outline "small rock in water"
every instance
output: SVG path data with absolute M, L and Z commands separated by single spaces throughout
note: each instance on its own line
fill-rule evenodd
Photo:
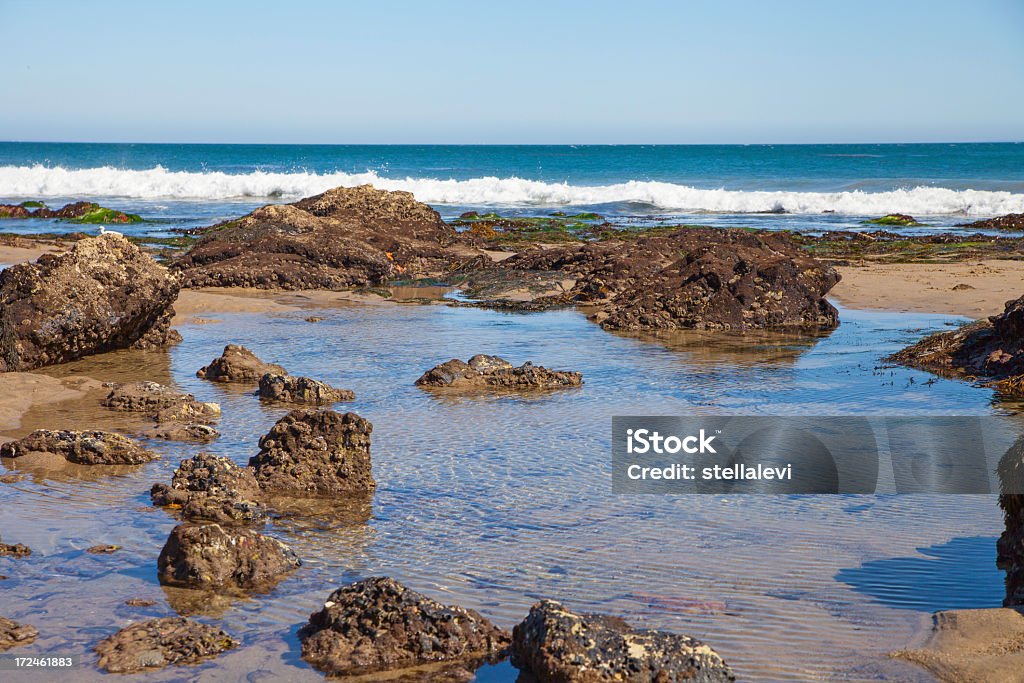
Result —
M 159 581 L 163 584 L 186 587 L 220 589 L 269 590 L 288 573 L 301 564 L 294 552 L 282 542 L 249 529 L 223 527 L 217 524 L 197 524 L 185 523 L 174 528 L 158 558 Z
M 145 433 L 150 437 L 164 440 L 179 441 L 186 441 L 200 443 L 208 443 L 219 438 L 220 434 L 216 429 L 208 425 L 196 423 L 162 423 L 154 429 Z
M 690 637 L 662 631 L 634 630 L 623 619 L 604 615 L 572 613 L 558 602 L 545 600 L 534 605 L 525 619 L 513 629 L 512 661 L 515 665 L 530 672 L 539 683 L 561 683 L 573 681 L 648 683 L 652 682 L 665 683 L 675 682 L 714 683 L 735 681 L 735 675 L 721 657 L 708 646 Z
M 7 484 L 11 484 L 18 483 L 25 480 L 26 478 L 25 474 L 15 473 L 0 475 L 0 483 Z
M 85 551 L 91 554 L 111 554 L 121 549 L 122 546 L 110 544 L 100 544 L 89 548 Z
M 307 625 L 299 631 L 303 658 L 319 670 L 331 675 L 354 675 L 386 670 L 391 671 L 425 664 L 451 662 L 474 668 L 502 652 L 509 643 L 509 634 L 476 612 L 456 606 L 446 606 L 407 588 L 393 579 L 383 577 L 367 579 L 336 590 L 329 596 L 322 609 L 312 614 Z
M 130 465 L 141 464 L 159 459 L 159 454 L 145 449 L 132 439 L 115 433 L 99 431 L 37 430 L 25 438 L 0 445 L 0 456 L 4 457 L 17 458 L 32 452 L 50 453 L 62 456 L 68 462 L 84 465 Z
M 354 413 L 341 414 L 331 410 L 295 410 L 283 417 L 259 442 L 261 451 L 249 461 L 259 483 L 265 490 L 291 494 L 329 495 L 355 491 L 372 491 L 376 485 L 372 475 L 370 445 L 371 423 Z
M 15 544 L 8 544 L 0 542 L 0 556 L 25 557 L 31 555 L 31 550 L 28 546 L 19 543 Z
M 184 665 L 197 663 L 238 646 L 239 642 L 221 629 L 181 617 L 168 617 L 130 625 L 98 643 L 94 649 L 99 656 L 98 666 L 110 673 L 133 673 L 149 669 L 156 669 L 171 665 Z
M 260 377 L 258 395 L 263 399 L 286 402 L 325 405 L 337 402 L 354 400 L 355 396 L 352 391 L 337 389 L 321 381 L 305 377 L 296 377 L 285 375 L 268 373 Z
M 266 511 L 261 502 L 261 489 L 251 468 L 239 466 L 229 459 L 207 453 L 200 453 L 193 457 L 182 461 L 173 476 L 171 484 L 155 484 L 151 490 L 151 499 L 155 505 L 181 508 L 182 517 L 188 520 L 217 522 L 222 524 L 243 523 L 260 523 L 266 519 Z
M 431 387 L 511 389 L 543 389 L 577 387 L 583 384 L 582 374 L 578 372 L 550 370 L 541 366 L 534 366 L 530 361 L 519 367 L 515 367 L 500 357 L 478 354 L 466 362 L 456 359 L 445 362 L 429 370 L 416 381 L 416 385 Z
M 230 344 L 225 347 L 221 356 L 196 372 L 198 377 L 218 382 L 233 383 L 256 383 L 264 375 L 268 373 L 287 374 L 283 367 L 275 364 L 263 362 L 252 351 L 241 345 Z
M 145 413 L 158 422 L 186 422 L 193 421 L 206 423 L 217 419 L 222 413 L 218 404 L 197 401 L 194 395 L 180 392 L 154 382 L 133 382 L 135 383 L 111 384 L 111 391 L 102 402 L 103 406 L 120 411 Z
M 325 320 L 325 318 L 324 317 L 316 316 L 310 316 L 305 318 L 305 321 L 311 323 L 316 323 Z
M 125 601 L 125 606 L 138 607 L 147 607 L 152 606 L 156 604 L 156 602 L 152 600 L 139 598 L 133 598 Z
M 22 624 L 6 618 L 0 617 L 0 652 L 10 649 L 19 645 L 23 645 L 28 644 L 34 641 L 38 635 L 38 630 L 31 626 Z

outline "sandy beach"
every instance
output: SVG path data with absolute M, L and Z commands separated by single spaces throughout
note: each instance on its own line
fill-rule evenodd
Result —
M 1019 296 L 1024 279 L 1024 261 L 994 260 L 925 264 L 878 264 L 838 267 L 843 278 L 828 296 L 847 308 L 960 315 L 972 318 L 980 318 L 1000 313 L 1006 302 Z

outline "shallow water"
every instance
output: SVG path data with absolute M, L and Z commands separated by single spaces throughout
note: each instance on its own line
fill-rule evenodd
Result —
M 263 358 L 356 392 L 357 400 L 336 408 L 356 411 L 373 422 L 373 462 L 379 489 L 373 497 L 277 520 L 267 530 L 293 546 L 305 565 L 268 595 L 238 601 L 163 589 L 156 582 L 155 560 L 175 520 L 148 505 L 148 486 L 168 479 L 178 461 L 204 448 L 194 445 L 152 443 L 165 459 L 113 475 L 35 472 L 26 482 L 0 486 L 0 530 L 6 542 L 26 542 L 35 552 L 26 560 L 0 559 L 0 614 L 39 627 L 41 637 L 16 653 L 80 653 L 130 620 L 198 611 L 244 641 L 242 648 L 195 669 L 164 671 L 139 678 L 167 681 L 191 674 L 205 680 L 320 679 L 298 656 L 296 630 L 335 586 L 370 575 L 390 575 L 433 597 L 477 609 L 503 626 L 512 627 L 540 597 L 555 597 L 575 608 L 620 614 L 639 626 L 677 630 L 705 640 L 727 658 L 742 680 L 912 680 L 922 674 L 883 655 L 907 642 L 934 609 L 999 605 L 1003 575 L 995 569 L 995 538 L 1003 527 L 994 496 L 620 496 L 610 494 L 610 417 L 619 414 L 991 414 L 992 392 L 956 382 L 923 383 L 930 376 L 911 370 L 878 368 L 880 357 L 956 320 L 941 316 L 841 310 L 842 326 L 827 336 L 731 338 L 684 332 L 655 342 L 606 333 L 573 310 L 526 315 L 438 305 L 354 305 L 316 311 L 325 320 L 308 324 L 302 311 L 283 315 L 217 314 L 220 324 L 183 325 L 184 342 L 167 353 L 121 352 L 47 370 L 51 374 L 84 373 L 101 380 L 173 379 L 181 388 L 222 404 L 221 439 L 206 448 L 243 464 L 257 451 L 256 440 L 287 410 L 262 404 L 246 391 L 197 380 L 193 373 L 231 342 L 245 344 Z M 420 390 L 412 384 L 424 370 L 451 357 L 467 358 L 477 352 L 584 372 L 584 388 L 530 396 L 457 397 Z M 92 403 L 33 411 L 22 428 L 84 423 L 98 414 Z M 516 671 L 505 665 L 480 670 L 479 680 L 514 680 Z M 110 556 L 87 555 L 83 549 L 98 543 L 117 543 L 125 548 Z M 158 601 L 150 608 L 127 608 L 123 600 L 141 597 Z M 102 678 L 87 665 L 76 672 L 76 679 Z

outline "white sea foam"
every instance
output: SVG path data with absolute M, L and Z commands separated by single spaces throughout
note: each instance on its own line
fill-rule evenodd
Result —
M 639 181 L 593 186 L 541 182 L 515 178 L 480 177 L 467 180 L 381 177 L 375 173 L 269 173 L 177 172 L 158 167 L 146 170 L 128 170 L 105 167 L 78 170 L 39 166 L 0 166 L 0 196 L 23 197 L 78 197 L 95 196 L 162 199 L 296 198 L 316 194 L 332 187 L 370 183 L 381 189 L 410 191 L 423 203 L 468 206 L 571 206 L 622 203 L 645 204 L 662 211 L 697 211 L 742 213 L 784 210 L 793 213 L 821 213 L 827 211 L 852 215 L 875 215 L 898 212 L 920 215 L 936 214 L 991 215 L 1024 212 L 1024 193 L 920 187 L 880 192 L 849 191 L 841 192 L 742 191 L 698 188 L 663 182 Z

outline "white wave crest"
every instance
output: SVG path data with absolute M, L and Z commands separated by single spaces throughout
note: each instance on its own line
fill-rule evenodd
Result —
M 584 186 L 509 178 L 483 177 L 464 180 L 421 178 L 390 179 L 374 173 L 273 173 L 257 171 L 243 174 L 171 171 L 159 166 L 146 170 L 129 170 L 104 167 L 77 170 L 40 166 L 0 166 L 0 196 L 25 197 L 75 197 L 96 196 L 159 199 L 296 198 L 316 194 L 332 187 L 370 183 L 381 189 L 411 191 L 420 202 L 465 206 L 571 206 L 629 203 L 646 204 L 663 211 L 699 211 L 731 213 L 778 211 L 809 214 L 827 212 L 851 215 L 877 215 L 896 212 L 915 214 L 997 215 L 1024 212 L 1024 194 L 1001 191 L 965 190 L 925 187 L 879 192 L 850 191 L 844 192 L 739 191 L 720 189 L 702 189 L 667 182 L 637 181 L 597 186 Z

